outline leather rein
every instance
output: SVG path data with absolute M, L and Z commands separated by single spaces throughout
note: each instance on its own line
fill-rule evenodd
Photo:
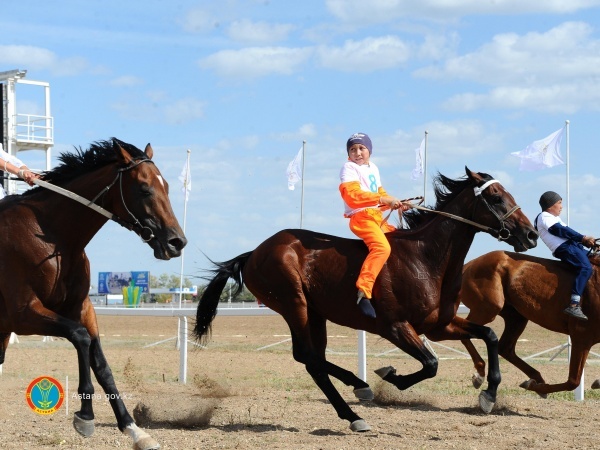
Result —
M 498 183 L 498 181 L 493 179 L 486 182 L 480 187 L 473 187 L 475 196 L 480 198 L 488 208 L 500 222 L 500 230 L 485 226 L 471 220 L 449 213 L 442 211 L 435 210 L 419 205 L 423 201 L 423 197 L 416 197 L 400 201 L 403 203 L 421 199 L 420 202 L 416 204 L 410 204 L 411 208 L 435 213 L 476 227 L 490 234 L 496 234 L 499 241 L 508 240 L 511 235 L 510 231 L 505 227 L 505 221 L 515 212 L 521 208 L 520 206 L 516 205 L 508 211 L 504 215 L 500 216 L 489 204 L 481 194 L 488 186 L 494 183 Z M 384 222 L 388 219 L 392 211 L 390 211 Z
M 126 205 L 123 194 L 122 177 L 123 173 L 132 169 L 145 162 L 154 163 L 150 159 L 144 158 L 133 161 L 129 166 L 118 169 L 115 179 L 108 185 L 104 188 L 91 201 L 73 192 L 40 179 L 34 179 L 33 183 L 39 186 L 55 192 L 72 199 L 95 211 L 131 231 L 133 231 L 141 238 L 143 242 L 147 242 L 155 237 L 152 231 L 149 227 L 143 226 Z M 120 197 L 124 207 L 132 219 L 132 221 L 128 221 L 123 219 L 103 208 L 95 203 L 98 198 L 105 194 L 115 185 L 119 180 Z

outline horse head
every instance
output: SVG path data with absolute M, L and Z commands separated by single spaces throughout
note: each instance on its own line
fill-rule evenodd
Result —
M 167 260 L 180 255 L 187 242 L 183 232 L 175 216 L 168 196 L 169 190 L 168 184 L 152 161 L 153 151 L 151 145 L 147 144 L 143 153 L 138 149 L 117 139 L 112 138 L 113 146 L 119 162 L 117 191 L 121 198 L 115 201 L 114 212 L 121 218 L 134 224 L 133 228 L 140 236 L 154 251 L 154 256 L 159 259 Z
M 498 239 L 504 241 L 513 247 L 516 252 L 522 252 L 535 247 L 537 243 L 538 235 L 530 221 L 520 208 L 511 194 L 496 180 L 487 174 L 473 172 L 465 167 L 467 177 L 472 182 L 475 205 L 471 219 L 487 227 L 487 232 Z

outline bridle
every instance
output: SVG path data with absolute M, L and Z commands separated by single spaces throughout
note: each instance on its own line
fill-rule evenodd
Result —
M 491 213 L 497 218 L 500 223 L 500 229 L 496 229 L 486 226 L 465 218 L 449 213 L 443 211 L 439 211 L 424 207 L 417 204 L 411 204 L 411 207 L 415 209 L 431 212 L 448 217 L 455 220 L 474 226 L 492 235 L 495 235 L 499 241 L 508 240 L 511 235 L 510 230 L 507 229 L 505 225 L 506 220 L 514 213 L 522 207 L 516 205 L 503 215 L 499 215 L 489 204 L 482 194 L 484 190 L 492 184 L 499 182 L 493 179 L 486 182 L 480 187 L 473 187 L 476 199 L 481 199 Z M 414 198 L 401 201 L 403 202 L 419 199 L 423 197 L 416 197 Z
M 149 227 L 142 225 L 126 205 L 123 193 L 122 178 L 124 173 L 136 167 L 142 163 L 146 162 L 154 164 L 153 161 L 147 158 L 141 158 L 133 161 L 130 165 L 117 169 L 117 174 L 112 182 L 105 187 L 91 200 L 85 198 L 68 190 L 39 179 L 34 179 L 33 183 L 53 191 L 70 198 L 90 208 L 127 229 L 134 232 L 141 238 L 143 242 L 148 242 L 155 237 L 152 231 Z M 123 206 L 133 221 L 127 221 L 108 211 L 95 203 L 101 197 L 105 194 L 115 185 L 118 180 L 119 182 L 120 196 Z

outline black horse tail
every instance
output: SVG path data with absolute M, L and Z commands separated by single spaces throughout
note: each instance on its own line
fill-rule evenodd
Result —
M 232 294 L 233 298 L 241 292 L 243 287 L 242 272 L 246 263 L 252 252 L 246 252 L 229 261 L 218 263 L 212 263 L 216 266 L 211 271 L 214 275 L 204 291 L 199 301 L 193 334 L 197 340 L 204 341 L 208 339 L 210 335 L 212 322 L 216 316 L 218 304 L 222 293 L 230 277 L 234 280 L 236 287 Z

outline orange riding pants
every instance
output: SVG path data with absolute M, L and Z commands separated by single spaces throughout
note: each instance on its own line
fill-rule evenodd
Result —
M 386 262 L 391 252 L 391 247 L 384 233 L 395 230 L 394 226 L 387 223 L 383 223 L 383 216 L 381 210 L 374 208 L 369 208 L 358 212 L 351 216 L 349 224 L 351 231 L 364 241 L 368 248 L 369 252 L 362 266 L 356 285 L 358 289 L 363 291 L 368 300 L 372 298 L 372 292 L 375 281 L 383 266 Z

